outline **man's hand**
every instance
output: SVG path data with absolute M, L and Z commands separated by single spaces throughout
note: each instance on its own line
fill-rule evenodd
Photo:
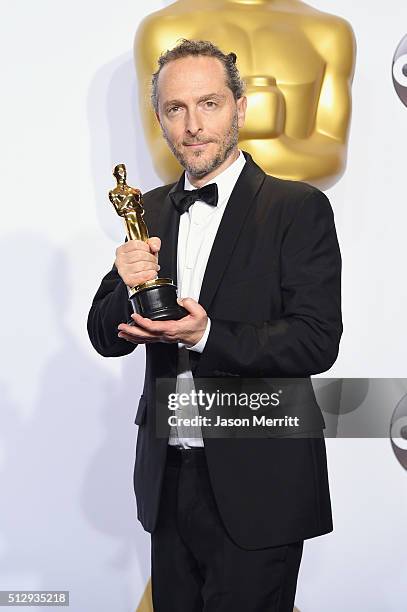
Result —
M 183 343 L 187 346 L 193 346 L 203 337 L 206 327 L 208 318 L 205 310 L 200 304 L 191 298 L 184 298 L 176 301 L 190 313 L 183 318 L 176 321 L 153 321 L 140 315 L 136 314 L 131 315 L 136 325 L 132 326 L 123 323 L 119 324 L 118 329 L 119 330 L 118 337 L 122 338 L 137 344 L 156 342 L 175 343 L 179 342 Z
M 129 240 L 116 249 L 116 255 L 115 264 L 119 274 L 125 284 L 129 287 L 133 287 L 141 284 L 149 280 L 155 279 L 160 268 L 158 264 L 158 252 L 161 246 L 161 240 L 157 237 L 150 237 L 147 242 L 136 240 Z

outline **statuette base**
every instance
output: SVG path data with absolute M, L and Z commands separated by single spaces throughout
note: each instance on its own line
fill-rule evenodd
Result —
M 134 312 L 152 320 L 179 320 L 187 315 L 188 311 L 182 307 L 177 302 L 177 288 L 170 279 L 159 278 L 154 281 L 149 281 L 135 288 L 129 298 Z M 134 320 L 130 322 L 134 325 Z

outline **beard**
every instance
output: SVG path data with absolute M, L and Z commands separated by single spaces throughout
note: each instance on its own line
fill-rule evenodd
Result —
M 181 149 L 181 144 L 177 145 L 174 141 L 171 140 L 167 132 L 162 128 L 163 135 L 170 149 L 178 161 L 181 165 L 191 177 L 198 179 L 203 177 L 219 167 L 223 163 L 238 144 L 238 135 L 239 131 L 238 124 L 238 116 L 236 111 L 228 128 L 220 139 L 210 141 L 218 145 L 217 150 L 211 159 L 204 159 L 204 150 L 193 151 L 193 159 L 188 159 Z M 195 139 L 189 144 L 196 144 L 200 142 L 209 142 L 204 139 L 199 140 Z

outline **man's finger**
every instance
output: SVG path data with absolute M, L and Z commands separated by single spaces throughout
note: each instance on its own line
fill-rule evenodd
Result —
M 160 334 L 166 333 L 174 331 L 174 325 L 175 321 L 154 321 L 148 318 L 142 316 L 134 312 L 131 316 L 134 320 L 138 326 L 153 333 Z
M 122 331 L 118 334 L 118 338 L 124 339 L 128 341 L 130 341 L 136 344 L 142 344 L 150 342 L 159 342 L 160 340 L 159 338 L 155 337 L 151 338 L 147 337 L 140 337 L 132 336 Z
M 150 250 L 149 245 L 145 242 L 140 240 L 134 239 L 136 240 L 130 240 L 122 244 L 116 251 L 120 249 L 121 254 L 122 253 L 126 253 L 139 250 L 143 250 L 149 252 Z
M 118 335 L 118 337 L 125 340 L 130 341 L 136 344 L 142 343 L 140 342 L 142 341 L 138 341 L 133 337 L 132 337 L 124 332 L 119 332 Z
M 124 323 L 120 323 L 118 327 L 118 332 L 125 332 L 126 334 L 136 338 L 137 337 L 145 339 L 151 339 L 155 338 L 160 334 L 149 332 L 137 325 L 131 326 Z

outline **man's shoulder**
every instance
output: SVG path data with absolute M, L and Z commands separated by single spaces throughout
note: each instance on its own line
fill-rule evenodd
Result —
M 244 152 L 247 163 L 247 171 L 245 176 L 248 177 L 261 174 L 261 192 L 267 196 L 273 198 L 274 202 L 280 201 L 285 203 L 292 202 L 297 206 L 307 199 L 317 199 L 329 201 L 327 196 L 319 189 L 311 184 L 304 181 L 281 178 L 265 172 L 246 151 Z
M 328 198 L 325 193 L 318 188 L 304 181 L 299 181 L 279 178 L 271 175 L 267 175 L 264 184 L 264 188 L 266 196 L 265 201 L 272 199 L 277 208 L 281 208 L 283 214 L 289 217 L 296 216 L 298 212 L 304 211 L 304 213 L 324 215 L 332 216 L 332 207 Z
M 291 198 L 297 202 L 305 199 L 312 195 L 326 197 L 322 191 L 316 187 L 304 181 L 279 178 L 272 175 L 267 174 L 264 183 L 266 188 L 271 190 L 276 194 Z

